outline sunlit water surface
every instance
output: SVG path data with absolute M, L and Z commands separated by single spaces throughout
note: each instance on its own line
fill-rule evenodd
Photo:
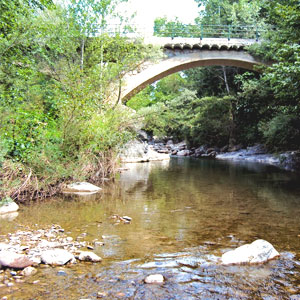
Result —
M 101 194 L 87 198 L 58 198 L 22 207 L 18 217 L 11 222 L 0 220 L 1 235 L 27 227 L 36 229 L 55 224 L 61 225 L 69 235 L 75 239 L 85 233 L 84 239 L 91 242 L 96 239 L 105 242 L 104 246 L 95 247 L 94 251 L 104 259 L 101 264 L 82 263 L 64 267 L 64 273 L 58 272 L 62 268 L 40 267 L 38 273 L 13 287 L 0 289 L 0 296 L 6 295 L 11 299 L 96 299 L 99 292 L 106 299 L 300 299 L 300 179 L 299 175 L 264 166 L 251 164 L 235 164 L 217 161 L 172 158 L 170 162 L 135 164 L 127 165 L 130 169 L 123 172 L 115 183 L 106 184 Z M 246 266 L 221 266 L 220 257 L 224 252 L 260 238 L 267 240 L 281 253 L 281 257 L 264 265 Z M 166 277 L 165 285 L 148 285 L 143 282 L 146 275 L 160 273 Z M 115 214 L 130 216 L 133 220 L 130 225 L 117 224 L 109 217 Z M 31 284 L 36 280 L 40 280 L 38 284 Z

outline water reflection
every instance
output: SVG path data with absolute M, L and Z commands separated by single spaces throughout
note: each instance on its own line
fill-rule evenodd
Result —
M 117 183 L 108 183 L 102 193 L 93 198 L 86 200 L 75 198 L 56 199 L 22 208 L 18 217 L 12 223 L 0 221 L 1 234 L 14 230 L 21 226 L 40 227 L 55 223 L 59 224 L 75 239 L 85 233 L 85 239 L 91 242 L 95 239 L 103 240 L 104 246 L 95 247 L 95 252 L 104 258 L 102 265 L 80 264 L 67 269 L 67 276 L 57 277 L 57 269 L 42 269 L 33 279 L 39 279 L 41 284 L 35 292 L 30 284 L 23 284 L 22 289 L 26 290 L 28 298 L 23 298 L 21 293 L 13 292 L 15 299 L 26 299 L 37 297 L 41 299 L 63 299 L 96 298 L 99 291 L 108 299 L 125 298 L 140 299 L 287 299 L 300 293 L 300 270 L 299 263 L 300 251 L 300 188 L 298 176 L 272 167 L 251 164 L 229 163 L 222 161 L 198 160 L 182 158 L 172 158 L 170 162 L 137 164 L 129 164 L 120 175 Z M 219 264 L 219 258 L 225 251 L 259 238 L 266 239 L 274 245 L 277 250 L 283 253 L 282 257 L 263 266 L 254 266 L 224 267 Z M 164 287 L 144 285 L 143 279 L 147 274 L 162 272 L 168 278 Z M 115 214 L 131 216 L 133 220 L 130 225 L 117 224 L 109 217 Z

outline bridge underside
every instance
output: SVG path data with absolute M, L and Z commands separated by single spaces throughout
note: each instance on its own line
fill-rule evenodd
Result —
M 157 63 L 149 66 L 140 72 L 129 76 L 125 80 L 125 85 L 121 95 L 121 99 L 126 102 L 132 97 L 147 86 L 162 78 L 174 73 L 192 68 L 207 66 L 231 66 L 238 67 L 250 70 L 254 70 L 254 66 L 262 64 L 247 52 L 243 50 L 236 51 L 234 50 L 166 50 L 165 53 L 168 57 Z

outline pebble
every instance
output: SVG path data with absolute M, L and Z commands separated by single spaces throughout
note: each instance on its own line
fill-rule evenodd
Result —
M 21 275 L 25 276 L 29 276 L 33 275 L 37 273 L 37 269 L 36 269 L 33 267 L 29 267 L 25 268 L 25 269 L 21 271 Z
M 94 245 L 97 246 L 101 246 L 106 245 L 102 242 L 99 242 L 98 241 L 94 242 Z
M 6 284 L 8 286 L 6 287 L 11 287 L 15 285 L 11 282 L 10 282 Z
M 67 273 L 65 271 L 61 270 L 60 269 L 57 273 L 58 276 L 67 276 Z
M 163 275 L 159 274 L 154 274 L 147 276 L 144 281 L 146 282 L 144 283 L 151 284 L 159 284 L 164 283 L 165 280 Z
M 4 286 L 13 286 L 15 282 L 23 282 L 24 276 L 29 276 L 37 273 L 37 269 L 29 265 L 37 266 L 38 264 L 40 268 L 48 268 L 49 264 L 41 264 L 42 262 L 41 256 L 45 255 L 45 252 L 50 251 L 51 253 L 62 254 L 69 254 L 64 257 L 52 257 L 48 263 L 59 264 L 64 264 L 67 260 L 76 263 L 73 253 L 78 253 L 80 248 L 86 247 L 91 250 L 96 246 L 105 245 L 97 239 L 94 240 L 92 245 L 90 245 L 85 241 L 76 241 L 69 235 L 73 232 L 65 232 L 65 230 L 58 225 L 52 225 L 47 228 L 41 229 L 35 228 L 39 226 L 36 224 L 33 230 L 26 226 L 19 226 L 19 228 L 16 232 L 5 235 L 1 235 L 0 250 L 0 260 L 2 259 L 2 265 L 12 264 L 6 267 L 24 269 L 18 273 L 14 270 L 9 270 L 6 272 L 0 268 L 0 285 Z M 81 258 L 84 261 L 98 262 L 102 260 L 99 256 L 92 252 L 86 251 L 82 251 Z M 62 270 L 57 273 L 58 276 L 65 276 L 68 274 Z M 78 238 L 83 238 L 89 234 L 86 232 L 82 232 Z M 54 262 L 54 258 L 62 259 L 63 261 Z M 39 283 L 39 279 L 30 283 L 35 284 Z M 65 248 L 63 249 L 56 249 L 58 248 Z
M 97 298 L 102 298 L 107 296 L 108 294 L 105 292 L 98 292 L 97 294 Z
M 40 282 L 40 280 L 36 280 L 32 282 L 32 284 L 36 284 Z

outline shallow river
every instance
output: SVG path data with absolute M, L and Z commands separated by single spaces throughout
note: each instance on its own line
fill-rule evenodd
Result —
M 97 239 L 104 242 L 103 246 L 96 246 L 94 251 L 104 259 L 101 264 L 81 263 L 71 266 L 53 268 L 39 267 L 37 274 L 10 288 L 0 288 L 0 296 L 8 295 L 8 299 L 95 299 L 101 296 L 105 299 L 291 299 L 300 299 L 300 176 L 273 168 L 252 164 L 236 164 L 218 161 L 172 158 L 170 162 L 136 164 L 129 165 L 129 170 L 122 172 L 115 183 L 107 183 L 100 195 L 87 198 L 55 198 L 42 203 L 37 203 L 21 208 L 19 216 L 12 221 L 0 221 L 1 235 L 28 227 L 37 229 L 54 224 L 62 226 L 67 234 L 75 239 L 82 238 L 91 242 Z M 220 257 L 224 252 L 260 238 L 270 241 L 282 256 L 264 265 L 248 266 L 221 266 Z M 143 282 L 146 275 L 160 273 L 166 277 L 165 285 L 148 285 Z M 131 224 L 118 224 L 110 217 L 115 214 L 131 216 L 132 220 Z M 31 283 L 36 280 L 40 281 L 36 284 Z

